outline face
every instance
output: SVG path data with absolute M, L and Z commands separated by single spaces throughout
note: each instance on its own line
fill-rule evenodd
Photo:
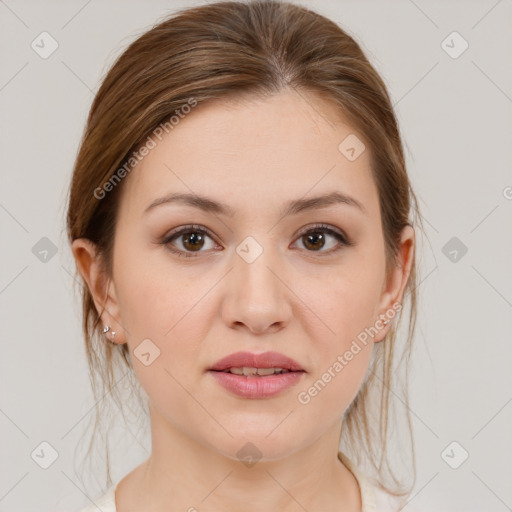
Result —
M 127 342 L 137 375 L 150 400 L 154 420 L 234 460 L 243 443 L 251 441 L 268 460 L 283 457 L 307 446 L 340 423 L 344 411 L 354 399 L 364 379 L 375 343 L 385 335 L 386 327 L 362 343 L 361 333 L 373 326 L 393 306 L 405 283 L 401 275 L 389 280 L 385 277 L 385 256 L 378 193 L 371 175 L 369 149 L 350 161 L 337 147 L 351 133 L 363 138 L 318 97 L 284 91 L 266 100 L 226 101 L 197 106 L 126 176 L 115 235 L 113 270 L 107 309 L 115 318 L 104 318 L 105 324 L 118 322 L 119 336 Z M 290 385 L 273 394 L 243 396 L 222 386 L 223 379 L 210 370 L 221 358 L 240 351 L 254 353 L 277 352 L 295 360 L 303 370 L 289 379 Z M 177 200 L 149 206 L 169 194 L 189 194 L 210 199 L 208 208 Z M 352 199 L 313 204 L 310 199 L 337 193 Z M 222 202 L 225 211 L 211 205 Z M 275 382 L 283 382 L 283 377 L 273 376 Z

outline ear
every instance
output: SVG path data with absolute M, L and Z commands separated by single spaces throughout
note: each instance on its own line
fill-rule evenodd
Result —
M 381 298 L 378 311 L 378 319 L 375 324 L 379 331 L 374 338 L 374 342 L 379 342 L 384 339 L 390 328 L 394 316 L 401 308 L 404 292 L 409 279 L 414 259 L 415 243 L 415 233 L 412 226 L 408 225 L 403 228 L 400 239 L 400 244 L 396 263 L 390 271 L 383 286 Z M 389 320 L 389 323 L 385 325 L 383 321 Z
M 125 340 L 125 333 L 120 322 L 120 313 L 113 282 L 106 274 L 101 256 L 97 249 L 96 244 L 85 238 L 74 239 L 71 245 L 72 252 L 79 271 L 81 275 L 88 287 L 99 315 L 104 326 L 110 326 L 110 330 L 106 334 L 111 341 L 112 339 L 112 332 L 115 332 L 114 342 L 122 344 Z

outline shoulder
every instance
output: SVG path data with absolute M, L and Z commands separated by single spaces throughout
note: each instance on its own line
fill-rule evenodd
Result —
M 397 512 L 402 509 L 405 505 L 406 499 L 394 496 L 385 491 L 379 487 L 373 484 L 368 482 L 367 484 L 370 490 L 372 497 L 372 501 L 375 509 L 370 508 L 369 510 L 372 510 L 386 512 Z M 417 512 L 411 509 L 411 512 Z
M 117 485 L 114 484 L 100 497 L 96 499 L 91 503 L 87 506 L 78 512 L 98 512 L 98 509 L 104 512 L 116 512 L 115 497 L 115 490 Z
M 407 512 L 433 512 L 433 510 L 427 508 L 416 500 L 413 503 L 410 497 L 396 497 L 382 490 L 382 489 L 374 485 L 373 492 L 375 497 L 376 509 L 379 512 L 383 511 L 384 512 L 398 512 L 403 510 L 401 509 L 407 510 Z
M 362 512 L 397 512 L 402 511 L 407 505 L 407 512 L 429 512 L 422 508 L 418 508 L 415 503 L 408 504 L 409 497 L 395 496 L 384 490 L 371 480 L 343 453 L 339 451 L 339 457 L 341 460 L 353 474 L 357 481 L 361 492 Z
M 400 512 L 405 509 L 409 512 L 433 512 L 426 509 L 417 501 L 412 502 L 410 496 L 395 496 L 387 492 L 366 479 L 366 484 L 367 506 L 363 508 L 363 512 Z

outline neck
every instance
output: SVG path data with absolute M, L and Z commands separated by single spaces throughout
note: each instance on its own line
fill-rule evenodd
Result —
M 252 463 L 232 458 L 221 453 L 213 447 L 199 443 L 184 432 L 172 426 L 152 410 L 152 454 L 145 462 L 126 477 L 118 486 L 115 498 L 120 511 L 142 510 L 153 512 L 168 510 L 230 512 L 237 509 L 246 512 L 274 512 L 332 511 L 361 512 L 361 500 L 357 480 L 338 458 L 338 447 L 341 428 L 341 422 L 335 425 L 319 439 L 285 456 L 270 460 L 264 456 L 259 460 L 254 448 L 246 447 L 246 452 L 250 455 L 252 450 L 255 458 Z M 243 447 L 247 441 L 239 440 L 237 446 Z

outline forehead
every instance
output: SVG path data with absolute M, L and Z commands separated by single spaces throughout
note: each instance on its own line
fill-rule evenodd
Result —
M 335 111 L 332 104 L 315 95 L 303 92 L 287 91 L 265 98 L 241 98 L 211 102 L 196 106 L 159 140 L 153 136 L 156 145 L 131 172 L 123 194 L 123 202 L 129 204 L 130 210 L 141 213 L 153 200 L 171 192 L 187 192 L 219 199 L 242 211 L 271 200 L 286 202 L 291 199 L 338 190 L 357 197 L 370 211 L 377 198 L 370 167 L 370 152 L 368 147 L 354 160 L 349 160 L 340 148 L 340 143 L 356 136 L 362 144 L 364 138 Z

